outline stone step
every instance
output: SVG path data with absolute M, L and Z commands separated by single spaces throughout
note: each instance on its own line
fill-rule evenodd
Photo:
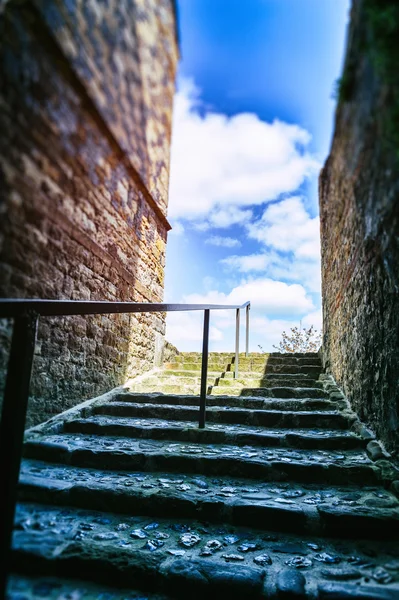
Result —
M 131 586 L 127 588 L 113 587 L 106 583 L 95 583 L 87 580 L 87 574 L 82 573 L 83 579 L 74 579 L 70 577 L 71 573 L 67 573 L 64 578 L 36 574 L 26 564 L 24 570 L 29 571 L 29 575 L 15 574 L 11 576 L 7 591 L 7 600 L 27 600 L 31 599 L 52 600 L 142 600 L 173 600 L 171 596 L 150 591 L 146 591 L 145 596 L 142 591 Z M 43 560 L 42 565 L 44 571 L 45 564 Z M 18 570 L 21 571 L 21 565 L 18 565 Z
M 138 394 L 154 393 L 155 392 L 171 395 L 191 395 L 199 397 L 200 393 L 200 384 L 192 384 L 192 385 L 176 383 L 171 384 L 160 381 L 150 384 L 145 381 L 136 384 L 130 383 L 128 389 L 132 392 Z M 210 394 L 213 388 L 212 382 L 208 382 L 207 387 L 207 393 Z
M 325 394 L 322 382 L 318 382 L 314 380 L 308 380 L 304 378 L 291 380 L 282 378 L 278 379 L 263 377 L 244 377 L 240 375 L 237 379 L 233 377 L 219 377 L 215 385 L 222 387 L 235 387 L 258 388 L 272 388 L 279 387 L 293 389 L 298 388 L 320 390 Z
M 292 356 L 288 354 L 284 355 L 256 355 L 246 357 L 245 354 L 239 354 L 239 365 L 264 365 L 268 364 L 303 365 L 312 365 L 321 366 L 321 361 L 319 357 L 306 355 L 300 356 Z M 208 358 L 208 364 L 235 364 L 235 354 L 225 355 L 216 355 L 212 353 L 209 353 Z M 188 352 L 175 356 L 174 362 L 181 363 L 202 363 L 202 354 L 190 355 Z
M 333 401 L 324 399 L 300 398 L 283 398 L 281 399 L 271 398 L 235 396 L 225 396 L 222 398 L 216 398 L 212 396 L 207 396 L 207 406 L 211 406 L 238 407 L 253 409 L 303 411 L 325 410 L 334 411 L 347 406 L 346 401 Z M 173 405 L 184 406 L 199 406 L 199 399 L 198 395 L 174 395 L 159 393 L 141 393 L 124 392 L 115 395 L 111 402 L 129 402 L 133 403 Z
M 330 486 L 305 486 L 256 482 L 245 479 L 198 477 L 181 473 L 174 477 L 167 473 L 137 474 L 126 472 L 101 471 L 70 466 L 52 465 L 44 462 L 24 460 L 22 465 L 19 488 L 19 498 L 25 502 L 35 502 L 97 510 L 110 510 L 122 514 L 146 515 L 156 518 L 162 517 L 192 519 L 199 519 L 214 523 L 222 523 L 282 532 L 303 533 L 341 537 L 384 539 L 395 539 L 399 533 L 399 501 L 390 493 L 374 487 L 364 488 L 337 488 Z
M 263 385 L 251 387 L 251 386 L 244 387 L 239 384 L 234 383 L 229 386 L 214 386 L 212 389 L 212 395 L 225 395 L 236 392 L 245 396 L 258 396 L 270 398 L 306 398 L 329 399 L 329 393 L 319 388 L 297 387 L 264 387 Z
M 65 433 L 61 435 L 56 434 L 26 441 L 24 448 L 24 457 L 29 458 L 85 467 L 118 470 L 144 471 L 149 472 L 162 471 L 196 473 L 211 475 L 228 475 L 234 477 L 258 478 L 264 481 L 295 481 L 303 483 L 329 483 L 333 485 L 376 485 L 380 479 L 380 471 L 367 457 L 364 452 L 355 451 L 297 450 L 278 448 L 267 449 L 254 446 L 215 445 L 194 443 L 164 442 L 156 440 L 138 440 L 126 437 L 107 437 L 91 435 Z
M 283 359 L 287 358 L 312 359 L 320 359 L 319 354 L 310 352 L 302 353 L 290 353 L 268 352 L 250 352 L 247 357 L 245 352 L 239 352 L 239 358 L 258 358 L 266 359 L 270 357 Z M 222 358 L 234 359 L 236 353 L 230 352 L 208 352 L 209 357 L 217 359 Z M 182 352 L 176 355 L 181 360 L 183 357 L 191 359 L 202 360 L 202 352 Z
M 259 376 L 261 374 L 253 374 L 247 377 L 242 374 L 236 379 L 233 372 L 226 373 L 226 377 L 224 373 L 208 372 L 207 381 L 208 385 L 226 386 L 267 387 L 313 388 L 323 390 L 324 388 L 323 383 L 309 378 L 296 379 L 267 377 Z M 185 371 L 167 371 L 156 373 L 141 379 L 141 383 L 146 385 L 149 389 L 153 386 L 170 385 L 194 385 L 199 386 L 201 382 L 200 373 L 195 371 Z
M 276 364 L 264 365 L 256 364 L 248 368 L 248 365 L 240 365 L 239 371 L 242 370 L 246 372 L 250 371 L 256 373 L 261 373 L 266 375 L 279 373 L 282 374 L 294 374 L 301 378 L 304 375 L 311 375 L 317 378 L 322 372 L 322 368 L 319 366 L 305 364 L 303 365 L 294 365 L 282 363 L 278 363 Z M 201 363 L 185 362 L 186 363 L 171 362 L 165 364 L 164 367 L 167 370 L 176 370 L 201 371 Z M 234 372 L 234 365 L 226 363 L 222 364 L 209 363 L 207 368 L 211 371 L 229 372 Z
M 224 407 L 221 402 L 221 406 L 211 406 L 207 408 L 206 418 L 209 423 L 224 423 L 266 427 L 289 428 L 310 428 L 349 429 L 357 417 L 352 413 L 343 413 L 336 411 L 298 411 L 260 410 L 235 407 Z M 147 418 L 161 418 L 171 420 L 187 420 L 192 421 L 198 418 L 199 408 L 194 406 L 181 406 L 154 404 L 146 404 L 127 402 L 111 402 L 93 406 L 92 414 L 112 415 L 117 416 Z
M 209 385 L 211 383 L 208 379 L 208 385 L 207 393 L 211 395 L 227 395 L 256 396 L 270 398 L 306 398 L 329 399 L 329 393 L 321 389 L 315 388 L 283 387 L 264 387 L 261 385 L 257 387 L 244 387 L 240 384 L 232 383 L 229 385 Z M 200 383 L 191 385 L 178 381 L 171 383 L 167 383 L 163 380 L 158 380 L 154 377 L 153 381 L 146 380 L 137 384 L 131 383 L 128 388 L 133 392 L 140 393 L 153 392 L 158 391 L 167 394 L 199 394 L 200 390 Z
M 57 576 L 83 576 L 96 582 L 104 578 L 117 582 L 118 586 L 168 594 L 175 599 L 224 598 L 238 599 L 285 598 L 317 598 L 353 598 L 393 600 L 398 597 L 399 586 L 394 582 L 398 575 L 396 542 L 358 542 L 348 540 L 344 543 L 312 536 L 275 535 L 236 526 L 205 525 L 198 521 L 178 519 L 152 519 L 147 516 L 126 516 L 89 510 L 57 508 L 39 504 L 19 504 L 17 512 L 13 555 L 15 564 L 38 575 L 57 572 Z M 341 590 L 340 595 L 319 595 L 335 587 Z
M 217 444 L 250 445 L 274 447 L 285 447 L 309 449 L 324 449 L 347 450 L 365 448 L 369 440 L 361 438 L 351 431 L 314 429 L 297 429 L 293 431 L 284 429 L 268 429 L 236 425 L 207 424 L 206 429 L 199 429 L 198 422 L 182 421 L 170 421 L 159 419 L 139 419 L 119 417 L 110 417 L 98 415 L 84 419 L 76 419 L 64 422 L 64 431 L 68 433 L 79 433 L 109 436 L 117 436 L 174 441 Z
M 236 381 L 245 383 L 249 380 L 254 380 L 257 382 L 261 382 L 267 387 L 283 386 L 284 387 L 311 387 L 324 389 L 323 382 L 312 378 L 308 376 L 302 376 L 297 378 L 291 375 L 272 374 L 264 377 L 263 374 L 251 372 L 244 372 L 240 371 L 239 378 L 235 380 L 233 371 L 228 371 L 224 372 L 218 371 L 208 371 L 208 381 L 213 382 L 217 381 L 218 386 L 226 382 Z M 194 378 L 195 381 L 189 381 L 189 383 L 199 384 L 201 380 L 199 371 L 169 370 L 157 372 L 156 377 L 157 381 L 162 380 L 167 380 L 177 378 L 182 379 Z M 156 379 L 154 374 L 150 379 Z M 145 379 L 146 383 L 150 377 Z

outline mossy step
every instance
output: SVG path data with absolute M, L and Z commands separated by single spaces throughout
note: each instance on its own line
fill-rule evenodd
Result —
M 238 366 L 245 372 L 250 371 L 257 373 L 262 373 L 266 375 L 278 373 L 281 374 L 293 374 L 299 377 L 306 375 L 312 375 L 317 378 L 321 374 L 322 370 L 321 367 L 312 365 L 287 365 L 280 363 L 266 366 L 262 365 L 253 365 L 249 368 L 243 365 Z M 168 370 L 176 370 L 199 371 L 201 370 L 201 363 L 195 363 L 191 362 L 183 363 L 171 362 L 169 363 L 165 363 L 164 368 Z M 234 365 L 226 363 L 222 365 L 212 363 L 208 363 L 208 367 L 210 371 L 220 370 L 220 372 L 234 372 Z
M 324 389 L 323 382 L 308 376 L 304 376 L 296 377 L 292 375 L 276 374 L 265 375 L 254 372 L 244 372 L 240 371 L 239 374 L 238 382 L 253 380 L 264 383 L 268 387 L 282 386 L 287 387 L 312 387 Z M 200 371 L 170 370 L 165 370 L 157 373 L 156 376 L 159 379 L 166 380 L 174 378 L 195 378 L 198 384 L 200 381 Z M 226 381 L 235 381 L 234 371 L 208 371 L 208 379 L 213 379 L 218 381 L 218 385 Z
M 254 364 L 258 365 L 273 364 L 298 365 L 312 365 L 321 366 L 321 361 L 319 357 L 313 357 L 306 356 L 298 357 L 287 355 L 280 355 L 276 356 L 272 355 L 260 355 L 247 357 L 244 355 L 239 355 L 239 365 L 250 365 Z M 218 364 L 235 363 L 235 355 L 213 355 L 211 352 L 208 356 L 208 364 Z M 180 363 L 202 363 L 202 355 L 198 355 L 180 354 L 175 357 L 174 361 Z
M 186 384 L 178 385 L 180 384 L 171 384 L 160 381 L 156 383 L 148 383 L 145 381 L 138 383 L 131 383 L 128 388 L 131 392 L 143 394 L 149 393 L 159 393 L 179 395 L 186 395 L 190 394 L 198 397 L 200 394 L 200 384 L 194 384 L 190 385 Z M 209 383 L 207 385 L 207 394 L 211 391 L 213 386 Z
M 325 535 L 362 538 L 393 539 L 399 532 L 399 502 L 392 494 L 377 487 L 362 489 L 356 487 L 338 488 L 331 486 L 278 485 L 228 477 L 216 479 L 206 476 L 196 477 L 182 472 L 176 478 L 167 473 L 143 474 L 134 474 L 127 472 L 101 471 L 70 466 L 52 466 L 45 462 L 24 460 L 22 465 L 19 487 L 19 499 L 28 502 L 36 502 L 106 511 L 109 506 L 117 513 L 189 519 L 202 519 L 208 522 L 229 524 L 295 533 L 311 532 Z M 330 517 L 332 505 L 335 518 Z
M 238 425 L 207 424 L 205 429 L 198 429 L 198 422 L 192 421 L 169 421 L 161 419 L 144 419 L 124 417 L 113 417 L 99 415 L 91 417 L 66 421 L 63 428 L 66 433 L 78 433 L 108 436 L 119 436 L 136 438 L 200 443 L 223 444 L 229 444 L 241 446 L 250 445 L 269 447 L 285 447 L 309 449 L 324 449 L 347 450 L 364 448 L 369 440 L 362 439 L 354 433 L 349 431 L 317 429 L 313 430 L 305 429 L 288 430 L 284 429 L 269 429 Z
M 266 358 L 270 357 L 277 358 L 319 358 L 320 360 L 320 355 L 316 352 L 303 352 L 293 353 L 283 352 L 285 353 L 277 352 L 249 352 L 248 355 L 244 352 L 240 352 L 239 355 L 240 358 Z M 234 352 L 209 352 L 209 357 L 216 357 L 214 358 L 222 357 L 224 358 L 229 357 L 234 358 L 235 354 Z M 197 358 L 201 359 L 203 353 L 199 352 L 181 352 L 176 356 L 183 357 Z
M 215 373 L 208 373 L 207 382 L 208 384 L 220 386 L 230 386 L 239 385 L 247 387 L 310 387 L 324 390 L 323 383 L 309 378 L 300 378 L 296 379 L 265 377 L 253 373 L 251 377 L 240 374 L 236 380 L 233 372 L 227 373 L 227 378 L 223 372 Z M 201 381 L 200 373 L 193 371 L 173 371 L 171 370 L 157 373 L 146 377 L 141 382 L 149 385 L 163 383 L 171 385 L 200 385 Z
M 157 385 L 158 387 L 164 385 L 171 385 L 180 386 L 184 385 L 195 386 L 199 386 L 201 382 L 201 378 L 199 372 L 195 375 L 191 375 L 191 371 L 187 376 L 183 370 L 179 376 L 171 376 L 167 370 L 165 373 L 158 373 L 145 377 L 141 377 L 140 385 L 152 386 Z M 220 377 L 220 372 L 219 375 L 211 376 L 213 375 L 208 375 L 207 380 L 208 385 L 212 385 L 216 384 Z M 134 379 L 131 385 L 134 385 Z
M 314 378 L 310 375 L 306 373 L 270 373 L 264 374 L 259 372 L 253 371 L 244 371 L 240 368 L 239 374 L 239 378 L 247 378 L 252 379 L 257 378 L 262 379 L 264 378 L 271 379 L 274 381 L 285 380 L 290 381 L 291 386 L 295 381 L 316 382 L 321 385 L 324 382 L 319 381 L 318 377 Z M 232 379 L 235 378 L 235 371 L 227 371 L 222 374 L 223 378 L 228 378 Z
M 247 409 L 235 407 L 227 408 L 217 406 L 208 408 L 206 412 L 206 420 L 211 423 L 221 423 L 240 424 L 254 426 L 284 428 L 312 428 L 349 429 L 357 417 L 352 413 L 343 413 L 327 411 L 288 411 Z M 161 418 L 171 420 L 195 420 L 200 410 L 194 406 L 181 406 L 119 402 L 113 402 L 93 406 L 91 414 L 103 414 L 103 415 L 146 418 Z
M 303 574 L 301 581 L 303 594 L 290 597 L 315 598 L 314 590 L 338 585 L 344 592 L 334 598 L 358 598 L 394 600 L 399 589 L 395 582 L 396 574 L 394 562 L 395 542 L 360 542 L 348 540 L 344 543 L 311 535 L 265 535 L 264 531 L 253 528 L 235 526 L 205 525 L 197 520 L 169 519 L 153 519 L 148 516 L 135 516 L 52 507 L 40 504 L 19 504 L 17 511 L 13 558 L 19 570 L 28 570 L 36 576 L 56 572 L 58 576 L 73 576 L 98 582 L 113 581 L 122 587 L 141 590 L 144 597 L 148 597 L 147 591 L 165 593 L 176 599 L 228 598 L 233 600 L 289 597 L 287 593 L 302 561 L 305 568 L 307 596 Z M 385 571 L 385 566 L 394 569 L 388 583 L 377 583 L 380 573 Z M 331 583 L 331 579 L 336 581 L 340 573 L 351 573 L 352 582 Z M 375 583 L 368 586 L 363 584 L 365 576 Z M 355 595 L 344 594 L 352 589 Z M 317 595 L 321 599 L 329 596 Z
M 346 401 L 333 401 L 325 399 L 294 398 L 282 399 L 273 399 L 258 397 L 232 396 L 224 396 L 223 398 L 212 396 L 207 396 L 206 402 L 208 406 L 238 407 L 250 409 L 304 411 L 325 410 L 334 411 L 346 405 Z M 147 404 L 158 404 L 178 406 L 199 406 L 199 399 L 198 395 L 179 395 L 159 393 L 146 393 L 124 392 L 115 395 L 111 402 L 127 402 Z
M 277 448 L 267 449 L 256 446 L 245 446 L 219 445 L 139 440 L 119 436 L 111 437 L 64 433 L 28 440 L 24 447 L 24 457 L 84 467 L 119 470 L 143 471 L 147 472 L 164 471 L 179 473 L 200 473 L 208 475 L 225 475 L 270 481 L 293 481 L 307 483 L 328 483 L 334 485 L 376 485 L 380 478 L 380 471 L 367 457 L 365 453 L 356 451 L 296 450 Z

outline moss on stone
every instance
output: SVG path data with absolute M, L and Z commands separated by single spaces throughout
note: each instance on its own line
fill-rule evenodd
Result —
M 389 148 L 394 150 L 396 156 L 399 160 L 399 78 L 398 74 L 399 54 L 399 3 L 395 0 L 363 0 L 364 32 L 356 37 L 356 46 L 347 58 L 341 78 L 336 83 L 335 96 L 339 105 L 353 99 L 356 81 L 356 70 L 359 59 L 364 54 L 368 56 L 382 85 L 386 90 L 385 107 L 382 117 L 382 134 Z
M 389 146 L 394 149 L 396 158 L 399 159 L 399 77 L 398 73 L 399 55 L 399 5 L 397 0 L 365 0 L 365 13 L 369 30 L 368 53 L 381 82 L 387 89 L 386 109 L 383 116 L 383 135 Z

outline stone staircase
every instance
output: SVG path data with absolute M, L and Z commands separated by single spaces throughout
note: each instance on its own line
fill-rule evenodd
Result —
M 174 362 L 132 381 L 129 386 L 73 409 L 28 432 L 20 478 L 20 496 L 14 532 L 14 575 L 10 587 L 10 597 L 16 600 L 35 598 L 163 599 L 168 598 L 287 598 L 395 600 L 399 598 L 399 504 L 397 496 L 399 473 L 371 432 L 360 422 L 331 378 L 323 373 L 318 355 L 253 354 L 241 357 L 239 378 L 233 379 L 234 363 L 232 355 L 210 353 L 206 429 L 198 429 L 198 413 L 201 359 L 200 354 L 179 354 Z

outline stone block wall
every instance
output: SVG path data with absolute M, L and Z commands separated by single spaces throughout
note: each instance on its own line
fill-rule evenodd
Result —
M 170 132 L 177 52 L 174 0 L 10 0 L 0 4 L 0 297 L 11 297 L 162 302 L 163 296 L 166 238 L 169 225 L 166 216 L 168 189 Z M 165 324 L 163 314 L 49 318 L 40 321 L 32 382 L 28 425 L 35 424 L 87 398 L 101 393 L 155 365 L 163 340 Z M 11 327 L 3 321 L 0 330 L 0 366 L 3 385 Z
M 329 157 L 320 176 L 320 196 L 322 259 L 322 283 L 324 328 L 323 349 L 326 366 L 344 390 L 356 411 L 376 432 L 393 452 L 399 450 L 399 144 L 399 122 L 396 118 L 399 114 L 399 77 L 397 67 L 399 28 L 399 8 L 396 2 L 385 2 L 382 7 L 374 0 L 354 0 L 352 8 L 345 65 L 340 84 L 334 136 Z M 396 67 L 391 68 L 392 59 Z

